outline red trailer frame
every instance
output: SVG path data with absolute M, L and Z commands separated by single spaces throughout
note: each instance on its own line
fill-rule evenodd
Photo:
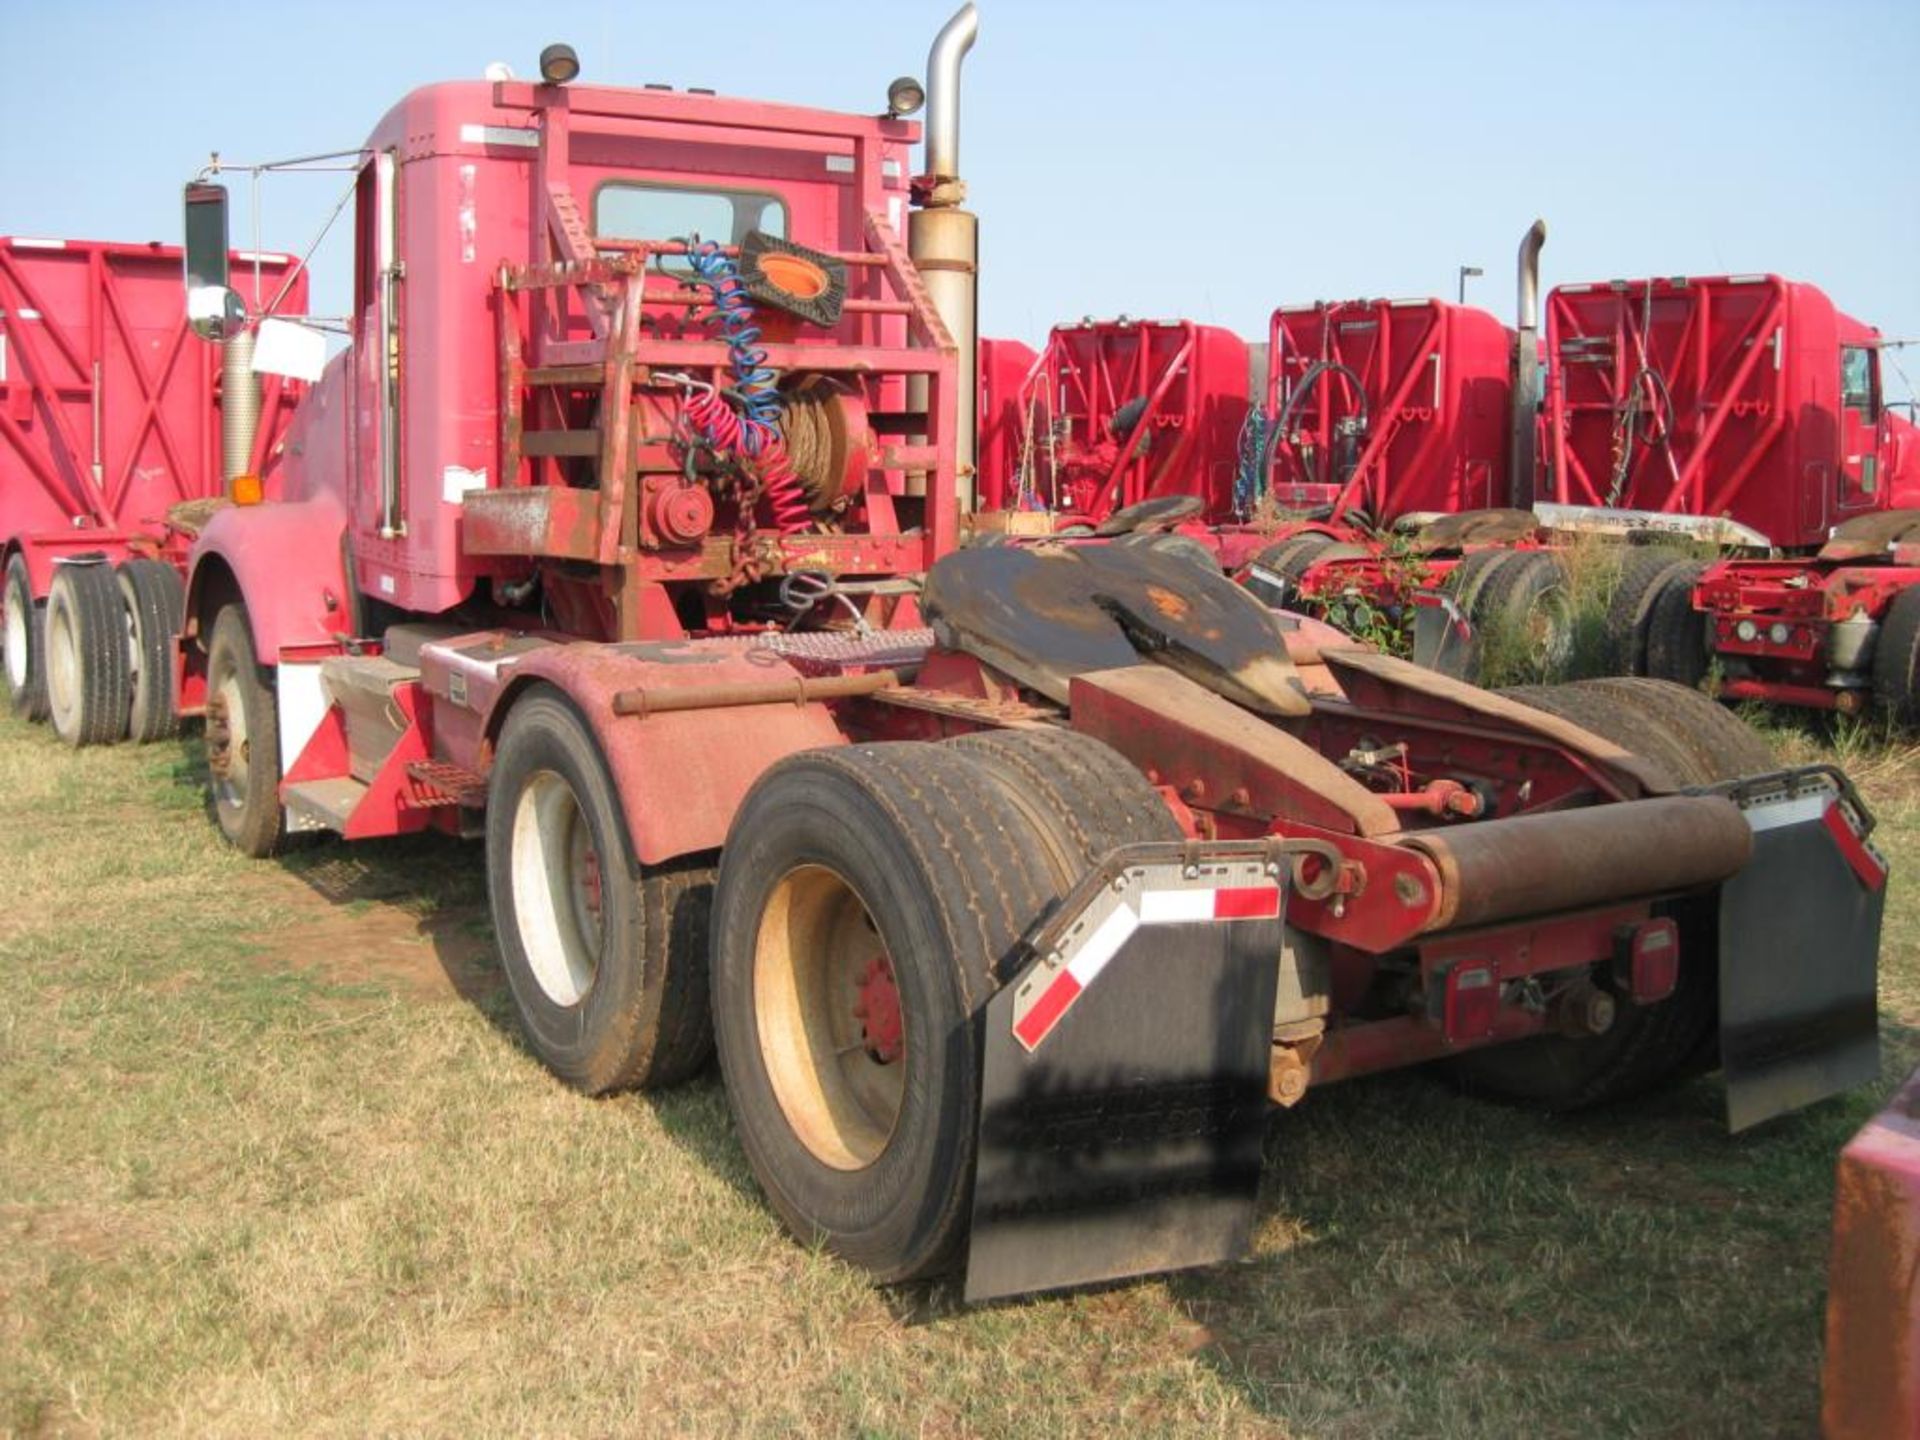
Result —
M 187 536 L 168 525 L 168 510 L 182 502 L 219 496 L 222 487 L 219 355 L 190 336 L 184 309 L 180 249 L 164 245 L 0 237 L 0 563 L 15 552 L 25 557 L 37 600 L 45 597 L 58 556 L 99 552 L 116 559 L 138 552 L 184 560 Z M 307 277 L 285 254 L 233 253 L 233 281 L 252 309 L 292 316 L 306 311 Z M 279 440 L 302 386 L 266 375 L 252 463 L 256 475 L 275 465 Z

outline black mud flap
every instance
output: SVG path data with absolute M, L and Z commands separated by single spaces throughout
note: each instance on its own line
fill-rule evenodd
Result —
M 1476 633 L 1451 596 L 1439 594 L 1432 597 L 1433 604 L 1416 601 L 1414 613 L 1412 655 L 1413 663 L 1455 678 L 1468 678 L 1476 668 Z
M 1728 1127 L 1735 1132 L 1878 1078 L 1877 964 L 1888 867 L 1868 840 L 1874 820 L 1840 771 L 1823 766 L 1757 777 L 1716 789 L 1739 803 L 1754 832 L 1754 855 L 1746 867 L 1722 885 L 1720 900 L 1720 1048 L 1726 1083 Z
M 975 1301 L 1227 1261 L 1248 1253 L 1260 1174 L 1284 896 L 1283 870 L 1261 844 L 1184 845 L 1175 843 L 1124 847 L 1080 883 L 1030 941 L 1032 957 L 986 1007 L 982 1103 L 966 1297 Z

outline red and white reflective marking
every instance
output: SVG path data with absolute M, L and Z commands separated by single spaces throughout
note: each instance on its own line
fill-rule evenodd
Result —
M 1843 857 L 1856 876 L 1869 891 L 1878 892 L 1884 887 L 1888 876 L 1888 867 L 1871 842 L 1857 832 L 1847 811 L 1840 803 L 1833 803 L 1826 811 L 1823 819 Z
M 1855 820 L 1829 783 L 1807 792 L 1762 802 L 1743 811 L 1749 824 L 1756 832 L 1785 825 L 1818 820 L 1828 830 L 1843 859 L 1868 890 L 1877 892 L 1885 886 L 1889 871 L 1887 862 L 1870 840 L 1860 833 Z
M 1259 883 L 1226 885 L 1182 884 L 1179 867 L 1168 867 L 1167 884 L 1158 874 L 1148 873 L 1145 884 L 1130 884 L 1123 890 L 1107 889 L 1070 930 L 1051 966 L 1036 967 L 1017 996 L 1013 1029 L 1016 1038 L 1027 1051 L 1034 1051 L 1140 927 L 1275 918 L 1282 914 L 1282 892 L 1278 883 L 1261 875 L 1257 867 L 1233 879 L 1258 879 Z M 1137 870 L 1127 878 L 1142 879 Z

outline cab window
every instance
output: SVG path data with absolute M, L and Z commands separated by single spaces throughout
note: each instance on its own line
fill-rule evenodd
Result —
M 599 186 L 594 198 L 593 228 L 597 236 L 625 240 L 663 240 L 694 236 L 728 245 L 739 245 L 751 229 L 785 238 L 787 210 L 779 197 L 764 193 L 687 187 L 612 180 Z
M 1872 349 L 1864 346 L 1847 346 L 1841 350 L 1841 400 L 1844 407 L 1858 412 L 1869 421 L 1877 419 L 1878 403 L 1876 366 Z

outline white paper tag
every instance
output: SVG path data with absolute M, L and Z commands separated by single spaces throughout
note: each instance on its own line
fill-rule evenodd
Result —
M 443 468 L 443 500 L 448 503 L 461 504 L 465 494 L 471 491 L 485 489 L 487 485 L 487 472 L 485 468 L 469 469 L 455 465 L 449 465 Z
M 295 322 L 273 318 L 262 319 L 257 328 L 251 368 L 254 373 L 278 375 L 311 383 L 319 380 L 326 361 L 326 341 L 323 333 Z

